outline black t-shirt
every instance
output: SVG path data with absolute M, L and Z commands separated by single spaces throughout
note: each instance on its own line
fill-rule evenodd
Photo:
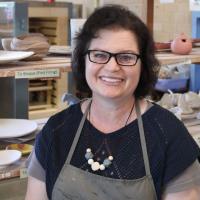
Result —
M 135 120 L 126 126 L 112 133 L 105 134 L 96 129 L 88 120 L 86 120 L 76 148 L 71 161 L 71 164 L 84 170 L 104 176 L 116 179 L 135 179 L 143 177 L 145 173 L 144 165 L 137 121 Z M 183 124 L 173 114 L 157 105 L 153 105 L 150 109 L 145 112 L 142 116 L 151 172 L 154 182 L 158 198 L 160 200 L 163 187 L 173 178 L 180 174 L 195 161 L 200 154 L 199 148 Z M 46 172 L 46 178 L 47 194 L 50 199 L 53 187 L 61 169 L 66 159 L 81 119 L 83 115 L 81 111 L 80 104 L 76 104 L 50 118 L 46 125 L 36 139 L 35 148 L 36 157 Z M 106 170 L 93 172 L 85 157 L 86 149 L 90 147 L 94 155 L 94 159 L 101 162 L 111 154 L 114 158 L 111 165 Z

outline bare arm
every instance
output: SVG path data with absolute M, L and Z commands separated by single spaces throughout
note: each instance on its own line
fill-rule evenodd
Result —
M 47 194 L 46 191 L 46 187 L 45 182 L 43 182 L 33 177 L 29 176 L 28 178 L 28 182 L 26 195 L 25 200 L 48 200 Z
M 187 168 L 184 172 L 170 182 L 167 186 L 164 191 L 162 200 L 199 200 L 200 198 L 200 166 L 198 161 L 196 160 L 192 165 Z
M 199 200 L 200 196 L 200 187 L 195 187 L 197 188 L 192 188 L 185 191 L 174 193 L 169 193 L 165 195 L 162 199 L 163 200 Z

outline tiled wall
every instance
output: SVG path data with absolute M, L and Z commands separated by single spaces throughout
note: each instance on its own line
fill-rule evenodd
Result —
M 174 0 L 174 3 L 161 4 L 159 0 L 154 0 L 154 37 L 156 41 L 168 41 L 172 39 L 182 32 L 186 33 L 190 38 L 191 36 L 191 13 L 189 10 L 189 0 Z

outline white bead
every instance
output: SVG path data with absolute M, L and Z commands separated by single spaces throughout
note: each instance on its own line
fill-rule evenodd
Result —
M 91 149 L 89 148 L 87 148 L 86 152 L 89 153 L 91 152 Z
M 108 158 L 111 162 L 113 160 L 113 156 L 109 156 Z
M 102 163 L 100 166 L 100 170 L 105 170 L 105 167 Z
M 100 169 L 100 165 L 99 162 L 93 162 L 91 166 L 92 170 L 95 171 L 99 170 Z
M 91 165 L 95 162 L 94 161 L 93 159 L 89 159 L 88 162 L 89 165 Z

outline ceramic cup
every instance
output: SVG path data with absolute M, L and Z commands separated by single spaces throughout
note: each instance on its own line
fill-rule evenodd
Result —
M 1 40 L 2 46 L 4 50 L 9 51 L 11 50 L 11 44 L 12 38 L 2 38 Z

